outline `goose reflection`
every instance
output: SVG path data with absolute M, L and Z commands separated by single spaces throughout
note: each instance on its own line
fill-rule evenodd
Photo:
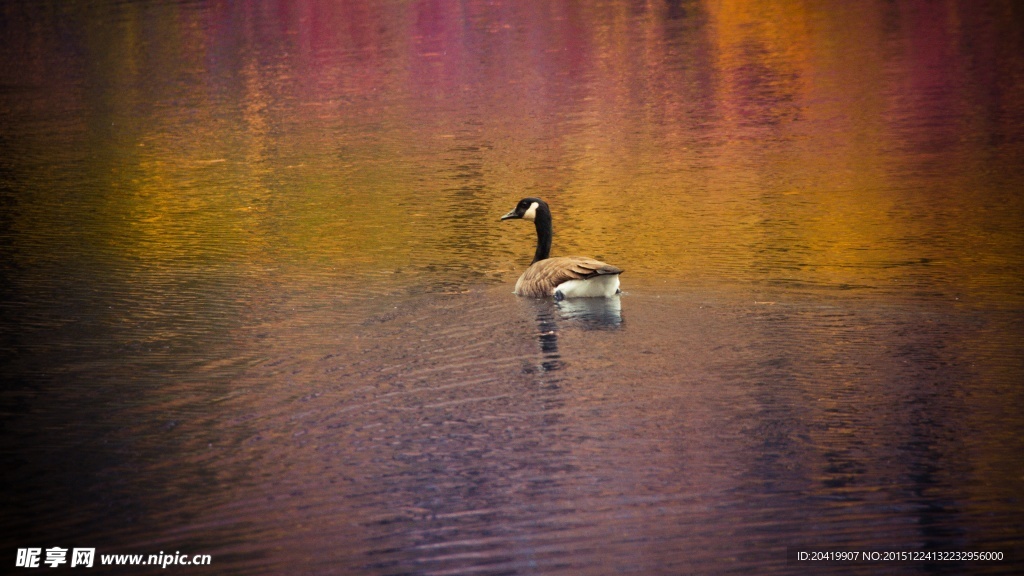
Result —
M 565 366 L 559 350 L 558 333 L 562 323 L 568 322 L 570 326 L 576 326 L 586 330 L 614 330 L 620 328 L 622 324 L 620 296 L 608 298 L 591 298 L 569 299 L 558 302 L 536 300 L 531 302 L 536 311 L 537 337 L 542 357 L 540 364 L 534 370 L 547 373 L 559 370 Z
M 551 372 L 561 369 L 564 365 L 561 359 L 558 346 L 558 326 L 555 316 L 553 307 L 550 302 L 538 301 L 537 314 L 538 336 L 542 357 L 541 363 L 539 367 L 541 372 Z
M 621 308 L 621 301 L 619 296 L 605 298 L 584 298 L 563 300 L 555 304 L 561 317 L 568 320 L 572 320 L 583 329 L 617 329 L 622 325 Z

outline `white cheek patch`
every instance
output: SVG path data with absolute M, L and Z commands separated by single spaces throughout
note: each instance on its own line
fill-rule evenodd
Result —
M 533 202 L 528 210 L 524 214 L 522 217 L 524 220 L 534 221 L 536 216 L 536 210 L 539 205 L 537 202 Z

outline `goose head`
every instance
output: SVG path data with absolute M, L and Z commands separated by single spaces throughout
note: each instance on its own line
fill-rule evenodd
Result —
M 520 200 L 515 209 L 509 212 L 500 218 L 502 221 L 510 219 L 522 219 L 530 221 L 535 221 L 538 211 L 548 211 L 547 205 L 542 199 L 534 197 L 528 197 Z

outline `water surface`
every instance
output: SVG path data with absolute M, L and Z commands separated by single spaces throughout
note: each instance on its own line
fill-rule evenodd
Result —
M 338 3 L 6 2 L 0 6 L 0 152 L 5 548 L 95 547 L 99 553 L 179 551 L 212 555 L 211 574 L 413 574 L 803 573 L 808 568 L 786 564 L 787 550 L 804 546 L 865 549 L 1004 551 L 1005 562 L 886 565 L 898 573 L 1012 573 L 1020 569 L 1023 464 L 1024 180 L 1024 20 L 1013 2 L 604 2 L 349 2 Z M 622 296 L 609 301 L 556 303 L 518 299 L 510 291 L 534 250 L 530 225 L 497 220 L 527 194 L 545 197 L 555 210 L 555 253 L 593 255 L 625 269 Z M 830 566 L 835 572 L 874 572 L 878 565 Z

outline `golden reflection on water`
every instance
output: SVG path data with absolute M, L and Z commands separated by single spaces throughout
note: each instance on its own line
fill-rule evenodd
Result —
M 909 278 L 919 292 L 1019 300 L 1018 165 L 1019 141 L 1007 141 L 1020 112 L 1017 95 L 975 61 L 978 42 L 1001 67 L 1018 70 L 1020 61 L 989 39 L 1001 21 L 973 22 L 957 5 L 875 4 L 823 8 L 750 2 L 601 5 L 584 11 L 563 3 L 493 8 L 422 3 L 401 11 L 385 5 L 296 3 L 273 15 L 227 5 L 192 11 L 175 6 L 119 8 L 112 24 L 95 28 L 86 45 L 91 68 L 34 103 L 37 115 L 60 101 L 86 123 L 66 145 L 90 147 L 99 158 L 85 166 L 53 166 L 72 179 L 87 171 L 81 194 L 108 198 L 101 214 L 64 213 L 65 203 L 40 204 L 37 226 L 73 219 L 74 235 L 115 257 L 138 258 L 154 266 L 195 262 L 241 265 L 280 259 L 363 273 L 421 267 L 456 268 L 507 281 L 525 260 L 532 238 L 493 226 L 493 219 L 521 194 L 549 197 L 556 211 L 556 253 L 591 252 L 623 265 L 632 278 L 859 288 L 895 295 Z M 50 62 L 37 61 L 20 74 L 39 79 Z M 74 17 L 93 22 L 105 16 L 67 8 Z

